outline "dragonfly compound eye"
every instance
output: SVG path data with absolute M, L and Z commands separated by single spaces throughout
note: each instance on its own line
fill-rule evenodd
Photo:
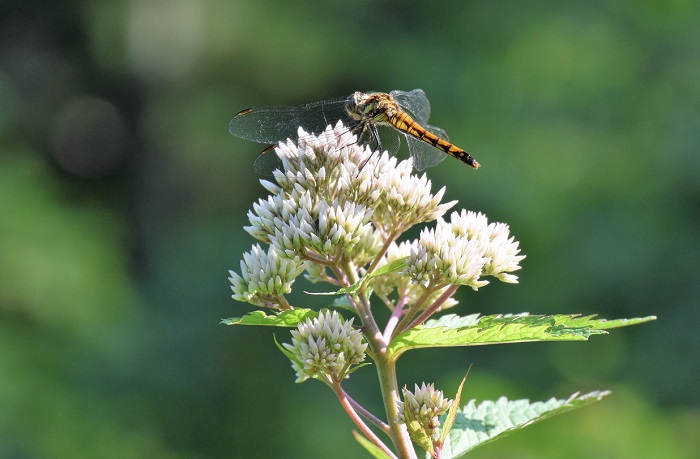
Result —
M 346 111 L 350 118 L 357 121 L 361 120 L 363 117 L 360 107 L 358 106 L 358 102 L 361 95 L 361 92 L 355 92 L 346 99 L 345 106 Z

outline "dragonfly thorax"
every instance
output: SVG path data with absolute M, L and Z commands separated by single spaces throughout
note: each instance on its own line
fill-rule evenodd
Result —
M 356 92 L 348 98 L 346 105 L 346 110 L 349 116 L 354 120 L 361 123 L 387 123 L 389 118 L 394 115 L 398 108 L 393 98 L 389 94 L 383 93 L 368 93 Z

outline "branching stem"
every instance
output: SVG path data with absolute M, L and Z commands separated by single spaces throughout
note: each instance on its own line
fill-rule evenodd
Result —
M 342 389 L 340 383 L 337 382 L 331 385 L 331 387 L 335 393 L 339 400 L 341 405 L 350 418 L 364 435 L 375 445 L 391 458 L 398 459 L 396 455 L 390 450 L 362 420 L 354 408 L 353 404 Z
M 356 411 L 363 417 L 376 426 L 388 435 L 390 434 L 390 429 L 389 425 L 384 422 L 366 409 L 343 391 L 344 395 Z
M 459 285 L 450 285 L 443 293 L 440 297 L 435 300 L 436 301 L 422 312 L 407 328 L 410 329 L 416 326 L 421 324 L 436 312 L 444 302 L 450 298 L 456 291 L 459 287 Z

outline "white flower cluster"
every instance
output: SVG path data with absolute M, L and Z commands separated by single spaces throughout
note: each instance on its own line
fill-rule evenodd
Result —
M 313 320 L 309 319 L 299 324 L 297 330 L 292 331 L 292 344 L 283 343 L 284 347 L 293 354 L 299 363 L 293 360 L 292 365 L 297 375 L 297 382 L 301 382 L 311 377 L 323 380 L 329 383 L 338 382 L 347 377 L 353 365 L 361 363 L 365 358 L 367 343 L 363 343 L 363 337 L 360 330 L 353 329 L 352 325 L 353 319 L 345 321 L 336 311 L 325 311 Z
M 352 247 L 364 240 L 372 239 L 374 229 L 369 221 L 373 211 L 350 201 L 335 199 L 331 201 L 318 200 L 315 204 L 311 193 L 307 192 L 300 195 L 295 190 L 289 198 L 282 200 L 279 214 L 269 219 L 270 233 L 266 235 L 270 243 L 280 251 L 290 257 L 299 257 L 332 263 L 337 260 L 344 254 L 348 247 Z M 270 214 L 271 209 L 258 209 L 260 215 Z M 257 226 L 251 233 L 252 235 L 261 227 Z
M 403 390 L 404 401 L 398 401 L 399 422 L 409 424 L 414 420 L 433 437 L 436 438 L 437 430 L 439 426 L 438 416 L 446 413 L 450 408 L 452 404 L 452 400 L 444 398 L 443 392 L 435 389 L 433 384 L 423 384 L 419 387 L 416 383 L 414 392 L 409 391 L 405 386 Z
M 479 239 L 486 247 L 485 256 L 488 260 L 483 269 L 483 275 L 495 277 L 504 282 L 517 283 L 517 276 L 507 274 L 520 269 L 519 263 L 524 259 L 525 255 L 520 255 L 519 243 L 509 234 L 509 225 L 502 223 L 488 223 L 487 217 L 480 213 L 462 210 L 461 213 L 454 212 L 451 216 L 451 227 L 457 234 Z
M 466 285 L 475 290 L 489 283 L 481 276 L 493 276 L 505 282 L 516 283 L 517 277 L 508 273 L 520 269 L 519 262 L 525 257 L 519 254 L 518 242 L 510 235 L 508 226 L 501 223 L 489 223 L 483 214 L 464 211 L 460 213 L 453 212 L 449 223 L 440 218 L 435 228 L 425 229 L 421 232 L 418 244 L 412 247 L 407 266 L 406 273 L 416 282 L 425 286 L 446 284 L 459 285 Z
M 266 253 L 257 243 L 249 253 L 244 253 L 241 263 L 241 276 L 231 270 L 229 279 L 232 285 L 233 298 L 240 301 L 268 307 L 276 308 L 285 303 L 280 301 L 280 296 L 290 292 L 292 283 L 303 271 L 306 264 L 297 257 L 281 257 L 277 249 L 271 246 Z
M 436 193 L 431 195 L 431 182 L 424 173 L 421 177 L 412 174 L 412 160 L 404 161 L 397 164 L 396 158 L 392 158 L 385 163 L 388 167 L 383 168 L 383 172 L 378 177 L 378 186 L 382 191 L 381 199 L 376 201 L 376 213 L 375 224 L 385 233 L 395 232 L 399 234 L 416 224 L 435 220 L 456 204 L 456 201 L 440 204 L 445 191 L 445 186 Z
M 285 309 L 290 307 L 281 296 L 288 293 L 295 278 L 305 270 L 310 280 L 335 282 L 331 276 L 339 269 L 355 269 L 346 279 L 358 279 L 370 263 L 375 268 L 407 257 L 406 270 L 372 278 L 371 287 L 389 304 L 389 293 L 396 291 L 403 306 L 414 304 L 420 299 L 426 307 L 439 297 L 441 310 L 454 305 L 456 300 L 440 297 L 451 285 L 466 285 L 475 290 L 487 284 L 483 277 L 491 276 L 505 282 L 518 282 L 512 272 L 520 269 L 519 263 L 524 258 L 506 224 L 489 222 L 483 214 L 465 211 L 453 212 L 449 223 L 442 217 L 456 202 L 440 203 L 446 189 L 431 193 L 431 182 L 425 177 L 412 174 L 412 160 L 399 161 L 386 152 L 375 152 L 358 144 L 357 138 L 340 123 L 334 128 L 329 127 L 318 136 L 310 135 L 300 129 L 298 142 L 281 143 L 275 151 L 285 169 L 274 171 L 275 182 L 261 181 L 271 195 L 256 202 L 248 215 L 250 223 L 245 229 L 258 240 L 271 246 L 267 253 L 256 244 L 241 263 L 241 274 L 230 273 L 235 299 L 263 306 Z M 436 226 L 422 231 L 417 240 L 397 243 L 395 239 L 413 225 L 438 219 Z M 374 260 L 382 253 L 382 260 Z
M 340 123 L 334 128 L 328 128 L 318 136 L 310 135 L 300 129 L 298 142 L 281 143 L 275 150 L 285 169 L 274 171 L 275 182 L 261 181 L 270 194 L 266 199 L 260 199 L 248 214 L 250 225 L 245 228 L 257 240 L 271 245 L 275 249 L 274 256 L 268 259 L 283 265 L 283 259 L 291 260 L 295 269 L 290 264 L 276 267 L 262 260 L 258 263 L 267 269 L 257 269 L 257 265 L 249 260 L 241 265 L 243 273 L 239 276 L 231 274 L 235 299 L 261 304 L 260 295 L 269 293 L 258 286 L 279 283 L 289 287 L 294 279 L 288 276 L 301 272 L 296 267 L 307 267 L 312 278 L 318 279 L 326 266 L 331 267 L 349 263 L 359 268 L 368 264 L 377 256 L 386 242 L 417 223 L 433 220 L 443 215 L 454 203 L 440 204 L 444 189 L 433 195 L 430 190 L 431 184 L 424 175 L 420 177 L 412 175 L 412 161 L 408 160 L 400 162 L 388 153 L 373 152 L 369 148 L 358 145 L 357 138 Z M 277 276 L 280 271 L 288 275 L 266 280 L 265 274 Z M 262 255 L 262 250 L 254 247 L 251 254 Z

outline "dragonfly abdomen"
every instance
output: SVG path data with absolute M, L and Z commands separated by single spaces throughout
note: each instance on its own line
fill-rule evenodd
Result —
M 388 117 L 388 122 L 398 129 L 420 140 L 430 144 L 449 155 L 458 159 L 476 170 L 480 165 L 470 154 L 448 141 L 441 138 L 424 128 L 404 112 L 401 111 Z

